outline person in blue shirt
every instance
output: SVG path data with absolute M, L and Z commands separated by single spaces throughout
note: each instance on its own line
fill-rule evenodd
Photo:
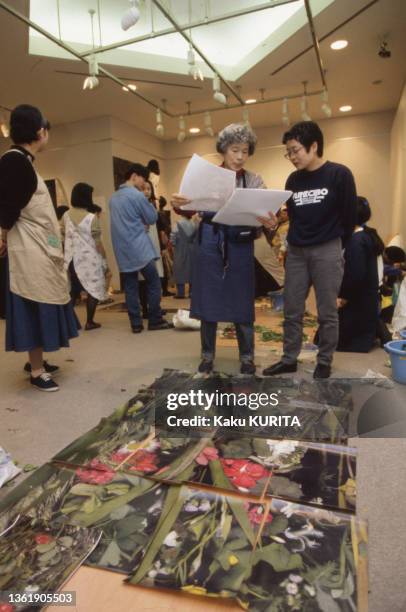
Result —
M 157 213 L 154 207 L 147 199 L 143 193 L 145 182 L 148 178 L 149 172 L 147 168 L 137 163 L 131 166 L 125 176 L 125 181 L 112 196 L 109 203 L 110 211 L 111 233 L 113 248 L 119 269 L 122 274 L 123 282 L 131 328 L 133 333 L 140 333 L 143 329 L 139 300 L 138 272 L 142 272 L 147 284 L 148 318 L 148 330 L 159 330 L 173 327 L 162 316 L 160 305 L 161 293 L 161 285 L 155 262 L 159 258 L 159 254 L 154 246 L 148 231 L 148 226 L 155 224 L 157 220 Z

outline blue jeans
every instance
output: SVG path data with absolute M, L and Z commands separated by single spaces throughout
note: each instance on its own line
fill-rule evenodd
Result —
M 185 284 L 183 283 L 178 283 L 176 284 L 177 292 L 177 296 L 180 297 L 185 297 Z
M 150 324 L 158 324 L 162 319 L 162 315 L 160 306 L 161 292 L 161 285 L 159 276 L 156 267 L 155 261 L 151 260 L 145 267 L 140 270 L 145 278 L 147 287 L 148 318 Z M 142 326 L 142 318 L 140 310 L 139 297 L 139 290 L 138 271 L 132 272 L 124 272 L 122 275 L 127 306 L 131 327 Z
M 248 323 L 244 324 L 240 323 L 235 323 L 237 338 L 239 349 L 239 355 L 241 363 L 253 361 L 254 357 L 254 323 Z M 201 336 L 202 358 L 210 361 L 214 360 L 216 344 L 217 322 L 210 322 L 202 320 L 201 323 Z

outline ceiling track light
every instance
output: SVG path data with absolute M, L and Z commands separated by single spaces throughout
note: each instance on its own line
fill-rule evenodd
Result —
M 215 74 L 213 78 L 213 89 L 214 93 L 213 96 L 214 100 L 220 103 L 221 104 L 226 105 L 227 103 L 227 99 L 225 95 L 221 92 L 220 87 L 220 78 L 218 74 Z
M 126 31 L 133 26 L 139 21 L 140 16 L 139 1 L 137 0 L 130 0 L 130 7 L 124 14 L 121 20 L 121 26 L 124 31 Z
M 311 121 L 311 118 L 308 112 L 307 88 L 307 81 L 303 81 L 303 84 L 304 92 L 300 102 L 301 116 L 303 121 Z
M 199 80 L 203 81 L 204 79 L 202 71 L 196 65 L 196 59 L 194 50 L 193 48 L 190 44 L 187 55 L 187 60 L 189 67 L 188 74 L 193 77 L 194 80 Z
M 332 110 L 329 104 L 328 93 L 327 89 L 325 87 L 322 92 L 321 97 L 322 103 L 321 108 L 326 117 L 330 118 L 332 115 Z
M 89 12 L 91 20 L 92 45 L 93 53 L 88 57 L 89 72 L 89 76 L 85 78 L 83 85 L 83 90 L 93 90 L 99 86 L 99 78 L 98 80 L 99 70 L 97 58 L 94 52 L 95 47 L 94 32 L 94 19 L 95 11 L 90 8 Z
M 164 136 L 164 127 L 162 117 L 162 113 L 160 108 L 156 108 L 156 132 L 160 137 Z
M 94 54 L 90 56 L 88 61 L 89 65 L 89 76 L 85 78 L 83 85 L 83 90 L 87 89 L 92 90 L 99 86 L 99 81 L 98 77 L 99 71 L 96 55 Z
M 9 127 L 5 121 L 1 121 L 0 126 L 0 130 L 4 138 L 8 138 L 10 134 Z
M 290 121 L 289 112 L 288 99 L 284 98 L 282 106 L 282 123 L 287 127 L 291 126 L 290 125 Z
M 249 112 L 247 108 L 243 108 L 242 114 L 243 124 L 245 125 L 249 125 Z
M 204 120 L 205 132 L 208 136 L 213 137 L 214 135 L 214 131 L 212 125 L 212 119 L 211 115 L 209 111 L 206 111 L 204 115 Z
M 186 136 L 186 122 L 183 116 L 179 116 L 179 131 L 177 137 L 178 142 L 182 142 L 185 140 Z

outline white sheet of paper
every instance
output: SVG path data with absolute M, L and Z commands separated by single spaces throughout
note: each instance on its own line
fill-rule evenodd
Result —
M 182 205 L 182 209 L 188 210 L 205 211 L 215 212 L 221 209 L 231 196 L 235 188 L 236 178 L 236 172 L 214 165 L 196 154 L 194 154 L 189 162 L 187 166 L 181 182 L 179 193 L 191 200 L 191 204 Z
M 284 202 L 286 202 L 292 194 L 292 191 L 264 189 L 251 189 L 237 188 L 224 207 L 213 217 L 213 221 L 227 225 L 244 225 L 258 227 L 262 226 L 256 218 L 260 216 L 268 217 L 268 212 L 276 213 Z

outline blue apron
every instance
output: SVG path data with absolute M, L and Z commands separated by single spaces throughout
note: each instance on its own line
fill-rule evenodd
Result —
M 210 218 L 214 215 L 204 214 L 199 231 L 199 239 L 195 241 L 193 257 L 192 280 L 191 317 L 210 322 L 252 323 L 255 319 L 255 310 L 254 306 L 255 294 L 254 241 L 246 243 L 236 243 L 225 240 L 226 226 L 219 224 L 210 224 Z M 225 243 L 227 248 L 227 262 L 224 256 Z

